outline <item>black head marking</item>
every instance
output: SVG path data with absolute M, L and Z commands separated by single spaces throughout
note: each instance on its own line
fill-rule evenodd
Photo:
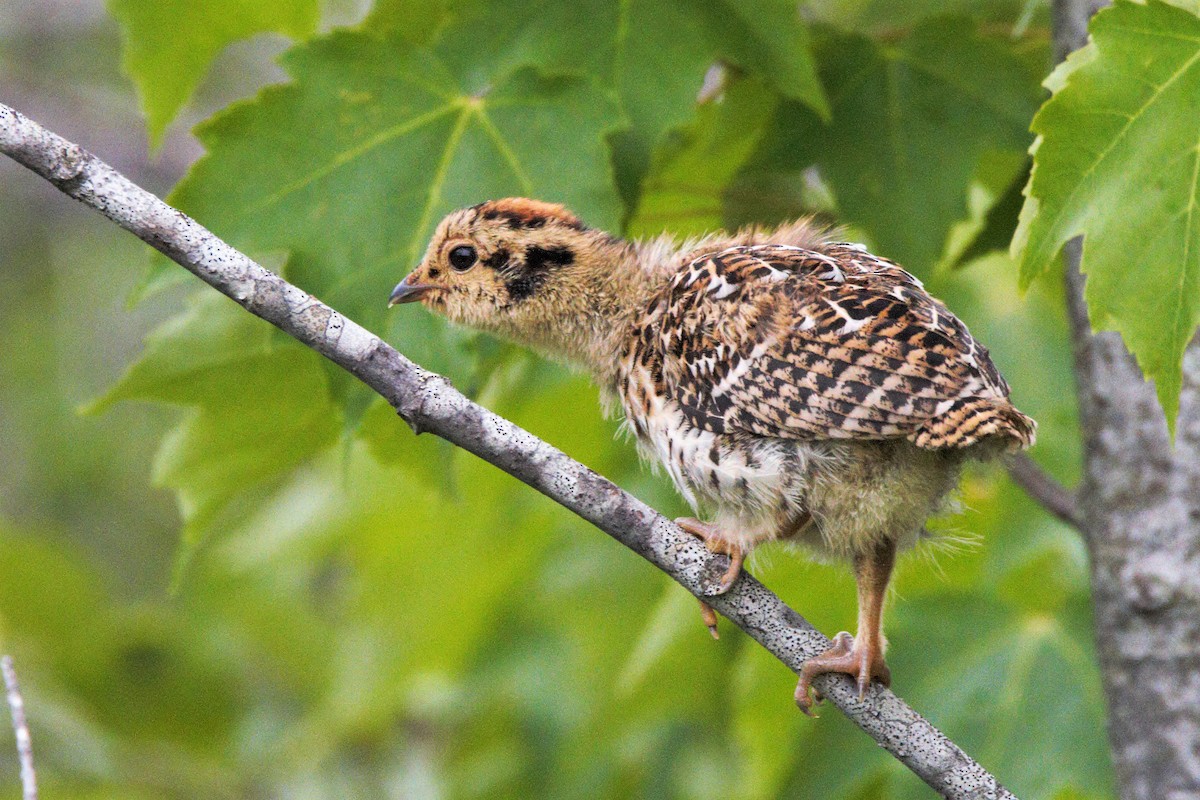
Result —
M 545 271 L 553 266 L 565 266 L 574 263 L 574 254 L 572 250 L 562 246 L 546 248 L 534 245 L 527 248 L 525 252 L 525 269 L 530 272 L 538 272 Z
M 573 251 L 567 247 L 561 246 L 547 248 L 535 245 L 527 248 L 524 254 L 524 263 L 518 265 L 518 270 L 512 279 L 505 284 L 512 301 L 524 300 L 534 294 L 545 282 L 550 272 L 555 268 L 572 264 L 575 259 Z
M 503 220 L 510 229 L 514 230 L 543 228 L 547 222 L 546 217 L 538 215 L 532 215 L 515 211 L 490 208 L 482 212 L 482 218 L 487 221 Z
M 544 282 L 545 274 L 538 273 L 536 274 L 523 274 L 506 283 L 507 290 L 512 301 L 520 301 L 526 299 L 535 293 L 538 288 Z
M 497 270 L 503 269 L 509 263 L 510 254 L 508 250 L 504 248 L 499 248 L 481 262 L 488 267 Z
M 483 220 L 492 221 L 502 220 L 512 230 L 544 228 L 552 221 L 571 229 L 580 231 L 588 229 L 580 219 L 560 205 L 521 198 L 508 198 L 501 200 L 485 202 L 471 207 Z

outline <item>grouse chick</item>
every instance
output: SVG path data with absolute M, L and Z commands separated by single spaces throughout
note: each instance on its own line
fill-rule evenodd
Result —
M 1028 447 L 1034 442 L 1035 422 L 1008 403 L 1008 386 L 966 327 L 911 274 L 855 244 L 828 241 L 822 231 L 803 220 L 769 231 L 752 229 L 680 243 L 666 237 L 637 243 L 590 228 L 560 205 L 509 197 L 453 212 L 439 224 L 421 264 L 394 289 L 390 304 L 418 301 L 457 323 L 490 332 L 587 369 L 601 389 L 618 401 L 644 455 L 661 462 L 698 517 L 677 522 L 731 560 L 721 584 L 726 591 L 738 577 L 744 558 L 756 545 L 773 540 L 796 540 L 825 557 L 849 561 L 858 583 L 858 636 L 840 633 L 828 651 L 804 664 L 795 699 L 806 713 L 811 706 L 811 680 L 822 672 L 847 672 L 865 695 L 872 679 L 891 682 L 883 656 L 882 609 L 897 552 L 913 544 L 956 484 L 962 462 Z M 715 635 L 715 615 L 705 606 L 706 619 Z

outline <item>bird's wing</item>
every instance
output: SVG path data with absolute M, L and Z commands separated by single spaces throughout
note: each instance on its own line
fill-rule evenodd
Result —
M 1008 436 L 1016 447 L 1032 443 L 1033 422 L 1007 403 L 1008 388 L 985 350 L 949 310 L 925 291 L 919 280 L 892 263 L 871 255 L 858 245 L 826 244 L 816 250 L 784 245 L 740 246 L 700 255 L 678 272 L 660 298 L 659 342 L 664 386 L 692 424 L 709 430 L 796 439 L 871 439 L 908 438 L 924 448 L 963 447 L 995 433 Z

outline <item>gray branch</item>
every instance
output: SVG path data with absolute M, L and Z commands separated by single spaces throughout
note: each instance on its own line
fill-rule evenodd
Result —
M 1025 453 L 1019 453 L 1011 457 L 1008 464 L 1008 472 L 1013 481 L 1053 516 L 1078 530 L 1082 527 L 1076 494 L 1061 484 Z
M 1084 296 L 1083 241 L 1077 237 L 1064 247 L 1066 291 L 1084 445 L 1084 475 L 1079 492 L 1083 532 L 1090 551 L 1098 653 L 1109 710 L 1108 734 L 1121 796 L 1127 800 L 1200 798 L 1200 346 L 1194 340 L 1184 354 L 1182 391 L 1173 447 L 1153 385 L 1147 383 L 1117 332 L 1092 333 Z M 1086 43 L 1088 18 L 1104 3 L 1097 0 L 1054 0 L 1053 11 L 1055 51 L 1059 60 Z M 1135 255 L 1130 268 L 1138 269 Z
M 537 437 L 467 399 L 443 377 L 422 369 L 364 328 L 249 259 L 181 212 L 124 178 L 107 164 L 0 103 L 0 150 L 160 251 L 245 308 L 336 363 L 384 397 L 416 432 L 429 431 L 481 457 L 579 515 L 646 559 L 737 625 L 797 674 L 805 661 L 827 649 L 829 640 L 748 573 L 726 594 L 716 595 L 718 581 L 728 563 L 644 503 Z M 876 685 L 862 702 L 852 680 L 843 674 L 818 677 L 817 687 L 837 708 L 942 796 L 954 800 L 974 800 L 1014 798 L 996 779 L 893 693 Z
M 0 670 L 3 674 L 3 680 L 12 721 L 20 767 L 20 776 L 23 792 L 23 800 L 36 800 L 38 796 L 34 766 L 31 737 L 26 717 L 23 697 L 19 686 L 12 657 L 5 654 L 0 660 Z

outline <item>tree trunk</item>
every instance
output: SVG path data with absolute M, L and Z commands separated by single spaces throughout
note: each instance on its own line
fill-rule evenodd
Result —
M 1183 388 L 1174 447 L 1152 385 L 1144 382 L 1140 370 L 1116 333 L 1092 333 L 1089 327 L 1080 271 L 1081 242 L 1076 238 L 1064 248 L 1066 288 L 1072 327 L 1080 417 L 1084 441 L 1084 477 L 1079 496 L 1091 564 L 1097 642 L 1109 712 L 1108 732 L 1122 800 L 1179 800 L 1200 798 L 1200 345 L 1195 340 L 1185 354 Z M 1060 59 L 1086 42 L 1086 19 L 1100 4 L 1082 0 L 1054 0 L 1055 53 Z

